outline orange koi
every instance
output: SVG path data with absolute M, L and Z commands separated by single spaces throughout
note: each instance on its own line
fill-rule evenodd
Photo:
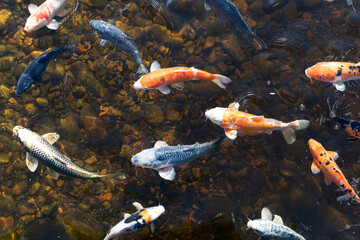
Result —
M 330 185 L 332 181 L 342 190 L 344 190 L 349 196 L 355 200 L 360 203 L 360 199 L 354 190 L 350 185 L 346 179 L 344 175 L 338 166 L 335 162 L 339 157 L 338 153 L 330 151 L 326 151 L 322 144 L 313 139 L 309 139 L 308 143 L 311 153 L 313 157 L 313 161 L 311 166 L 311 170 L 314 174 L 318 174 L 321 170 L 324 174 L 324 177 L 326 185 Z
M 274 119 L 265 118 L 264 116 L 258 116 L 240 111 L 238 110 L 239 106 L 239 103 L 235 102 L 230 104 L 228 108 L 224 108 L 218 107 L 208 110 L 205 113 L 206 118 L 210 119 L 214 123 L 220 126 L 225 129 L 225 134 L 231 139 L 235 139 L 238 133 L 242 136 L 247 135 L 253 136 L 258 135 L 265 133 L 270 134 L 275 130 L 281 130 L 287 143 L 291 144 L 296 141 L 295 131 L 304 129 L 309 126 L 309 120 L 297 120 L 289 123 L 285 123 Z
M 346 87 L 345 88 L 344 82 L 349 81 L 350 85 L 358 85 L 354 80 L 360 79 L 360 64 L 351 63 L 347 62 L 320 62 L 305 70 L 306 76 L 317 81 L 328 82 L 332 83 L 336 88 L 336 89 L 340 91 L 344 91 Z
M 161 69 L 160 64 L 156 61 L 152 63 L 150 69 L 150 73 L 147 73 L 134 83 L 134 87 L 136 90 L 145 89 L 157 89 L 164 94 L 169 94 L 170 90 L 167 85 L 173 84 L 180 88 L 184 88 L 184 82 L 191 80 L 208 80 L 212 81 L 225 90 L 224 84 L 230 83 L 232 81 L 227 77 L 222 75 L 216 74 L 212 74 L 205 71 L 194 68 L 182 67 L 176 67 Z

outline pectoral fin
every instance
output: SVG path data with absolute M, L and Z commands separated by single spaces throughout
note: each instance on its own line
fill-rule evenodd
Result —
M 204 6 L 207 11 L 211 10 L 211 7 L 208 0 L 205 0 L 204 2 Z
M 266 219 L 271 221 L 273 218 L 273 216 L 271 212 L 268 207 L 264 207 L 261 212 L 261 219 Z
M 225 133 L 227 137 L 233 140 L 237 137 L 237 130 L 225 129 Z
M 165 167 L 167 168 L 162 168 L 157 170 L 160 176 L 161 177 L 167 180 L 171 180 L 170 181 L 174 180 L 176 173 L 175 174 L 175 169 L 172 167 Z
M 169 146 L 165 141 L 157 141 L 154 146 L 154 148 L 166 147 Z
M 47 168 L 48 172 L 50 176 L 51 176 L 56 180 L 58 180 L 59 176 L 59 173 L 56 172 L 48 167 Z
M 337 90 L 341 91 L 345 91 L 346 88 L 343 82 L 334 82 L 332 83 L 336 88 Z
M 38 160 L 33 157 L 27 152 L 26 153 L 26 164 L 28 168 L 31 172 L 35 172 L 38 166 Z
M 49 29 L 53 30 L 57 30 L 59 27 L 59 22 L 54 19 L 50 19 L 52 20 L 46 25 Z
M 182 168 L 186 168 L 189 164 L 190 163 L 186 163 L 178 165 L 178 167 Z
M 58 134 L 54 132 L 55 133 L 49 133 L 42 135 L 43 138 L 52 145 L 60 138 L 59 134 Z
M 162 86 L 157 88 L 161 93 L 165 94 L 169 94 L 170 93 L 170 89 L 166 86 Z
M 139 210 L 143 209 L 143 206 L 138 202 L 133 202 L 133 206 L 139 211 Z
M 64 17 L 67 13 L 68 12 L 64 9 L 66 8 L 61 9 L 61 10 L 57 12 L 56 16 L 60 17 Z
M 150 68 L 150 72 L 154 72 L 153 71 L 161 69 L 161 67 L 159 63 L 160 62 L 155 61 L 151 64 Z
M 332 159 L 332 160 L 336 161 L 339 157 L 339 154 L 336 152 L 331 151 L 327 151 L 327 152 L 330 156 Z
M 273 222 L 279 224 L 280 225 L 284 225 L 283 221 L 281 217 L 282 216 L 276 215 L 274 215 L 274 217 Z
M 28 9 L 30 13 L 31 14 L 32 14 L 37 10 L 38 6 L 35 4 L 29 4 Z
M 227 107 L 230 109 L 234 111 L 238 111 L 239 107 L 240 106 L 238 102 L 234 102 L 232 103 Z
M 102 48 L 105 44 L 106 44 L 107 40 L 103 39 L 102 40 L 101 38 L 99 43 Z
M 313 174 L 317 174 L 321 171 L 320 170 L 313 161 L 311 167 L 312 174 L 313 172 Z
M 174 83 L 174 85 L 180 88 L 184 88 L 185 87 L 184 82 L 180 82 L 178 83 Z
M 326 184 L 328 187 L 331 183 L 331 181 L 325 174 L 324 179 Z

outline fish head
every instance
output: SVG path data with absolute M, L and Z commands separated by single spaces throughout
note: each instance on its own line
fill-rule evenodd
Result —
M 153 221 L 155 220 L 161 215 L 165 212 L 165 208 L 161 205 L 152 207 L 146 209 L 148 212 L 148 214 L 150 221 L 146 223 L 148 224 Z
M 99 20 L 90 20 L 89 23 L 90 27 L 91 27 L 97 32 L 101 35 L 102 33 L 103 35 L 105 31 L 104 31 L 107 27 L 108 26 L 105 21 Z
M 156 159 L 155 153 L 155 149 L 151 148 L 152 149 L 146 149 L 138 153 L 131 158 L 131 161 L 134 165 L 139 166 L 143 168 L 147 168 L 156 169 L 160 167 L 161 167 L 157 160 Z
M 336 62 L 331 63 L 329 62 L 320 62 L 309 68 L 305 70 L 305 73 L 308 78 L 313 79 L 319 81 L 326 81 L 324 82 L 332 81 L 336 80 L 337 79 L 335 78 L 340 76 L 342 71 L 339 71 L 340 75 L 338 75 L 339 67 Z
M 227 108 L 217 107 L 206 111 L 205 113 L 205 117 L 215 124 L 218 125 L 220 125 L 222 123 L 225 110 Z
M 13 134 L 17 137 L 19 141 L 24 147 L 28 147 L 32 141 L 30 137 L 34 134 L 33 132 L 28 129 L 18 125 L 13 128 Z
M 27 74 L 23 73 L 20 78 L 17 84 L 17 85 L 15 93 L 18 95 L 20 95 L 29 88 L 34 83 L 34 79 L 28 76 Z
M 309 148 L 311 153 L 313 157 L 313 158 L 317 158 L 319 152 L 323 152 L 325 150 L 321 143 L 320 143 L 313 139 L 310 139 L 308 142 Z
M 249 220 L 247 223 L 247 227 L 252 230 L 259 235 L 264 236 L 268 231 L 268 226 L 270 221 L 261 219 L 256 219 L 258 220 Z
M 140 79 L 135 82 L 133 86 L 135 90 L 139 90 L 146 89 L 146 88 L 142 86 L 141 81 L 140 81 L 142 77 Z
M 30 16 L 27 20 L 25 25 L 24 30 L 25 31 L 29 33 L 37 30 L 44 26 L 46 23 L 46 19 L 42 19 L 38 21 L 37 18 Z

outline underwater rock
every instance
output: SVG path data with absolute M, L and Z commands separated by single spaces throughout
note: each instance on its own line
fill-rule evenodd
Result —
M 8 20 L 11 14 L 11 12 L 9 10 L 5 9 L 1 9 L 0 12 L 0 31 L 2 31 L 6 26 Z
M 11 196 L 7 196 L 3 193 L 1 194 L 0 195 L 0 212 L 2 216 L 8 216 L 13 214 L 16 208 L 16 205 L 12 197 Z
M 0 57 L 2 57 L 6 54 L 7 50 L 5 45 L 1 44 L 0 45 Z
M 285 5 L 288 1 L 289 0 L 262 0 L 262 9 L 266 14 L 270 14 L 274 12 L 278 9 L 279 9 Z
M 100 8 L 104 8 L 109 2 L 108 0 L 79 0 L 90 7 Z
M 0 72 L 4 72 L 10 69 L 14 64 L 14 59 L 16 59 L 12 56 L 4 56 L 6 57 L 1 57 L 0 60 Z
M 128 145 L 122 145 L 121 152 L 119 153 L 119 157 L 126 158 L 130 158 L 131 156 L 130 154 L 132 150 L 132 147 Z
M 85 213 L 77 209 L 71 208 L 67 208 L 63 213 L 59 214 L 57 218 L 59 222 L 63 224 L 68 234 L 74 237 L 72 238 L 93 240 L 102 239 L 103 235 L 102 226 L 102 222 L 101 224 L 89 213 Z
M 231 33 L 229 34 L 223 38 L 222 43 L 223 47 L 227 50 L 228 53 L 238 61 L 243 61 L 245 57 L 245 56 L 242 49 L 241 48 L 236 35 L 234 34 L 236 33 Z
M 9 154 L 5 153 L 0 153 L 0 164 L 8 163 L 9 161 Z
M 23 181 L 16 183 L 15 185 L 12 189 L 12 194 L 15 195 L 19 195 L 23 193 L 27 190 L 28 186 L 28 182 L 27 180 L 23 180 Z
M 105 128 L 104 123 L 100 118 L 89 116 L 84 116 L 84 128 L 87 134 L 92 137 L 95 138 L 102 140 L 106 139 L 108 136 L 108 134 Z
M 63 65 L 62 61 L 51 61 L 46 69 L 46 72 L 50 74 L 52 77 L 53 78 L 61 79 L 62 78 L 65 76 L 65 72 L 64 63 Z
M 324 204 L 320 204 L 320 208 L 317 213 L 316 216 L 316 220 L 313 221 L 319 225 L 315 228 L 318 229 L 323 234 L 324 234 L 328 236 L 336 236 L 339 232 L 340 231 L 346 228 L 346 226 L 350 224 L 349 220 L 346 217 L 343 213 L 336 209 L 328 205 Z M 338 239 L 340 238 L 336 238 L 334 239 Z
M 77 137 L 80 133 L 79 122 L 79 118 L 77 114 L 73 113 L 69 113 L 65 118 L 61 118 L 60 120 L 60 124 L 62 129 L 68 136 Z
M 73 239 L 68 236 L 63 225 L 56 224 L 51 220 L 47 218 L 44 219 L 40 219 L 33 222 L 27 227 L 27 239 L 32 240 L 56 240 L 54 239 L 68 240 Z
M 38 105 L 42 107 L 46 107 L 48 106 L 48 102 L 47 98 L 44 97 L 40 97 L 35 99 Z
M 37 112 L 37 108 L 33 103 L 29 103 L 27 104 L 26 104 L 25 108 L 27 112 L 28 115 L 31 115 Z
M 144 118 L 149 124 L 157 126 L 158 125 L 162 123 L 165 119 L 165 115 L 163 111 L 160 106 L 156 105 L 148 105 L 147 104 L 145 113 Z
M 2 228 L 7 229 L 13 226 L 14 224 L 14 219 L 10 216 L 6 217 L 7 218 L 3 217 L 0 217 L 0 225 Z
M 29 190 L 29 193 L 32 195 L 36 193 L 40 188 L 40 186 L 41 186 L 39 182 L 36 182 L 32 185 L 31 186 Z
M 323 1 L 321 0 L 299 0 L 298 2 L 302 8 L 306 9 L 310 9 L 319 4 Z
M 10 97 L 10 89 L 3 85 L 0 85 L 0 98 L 9 99 Z

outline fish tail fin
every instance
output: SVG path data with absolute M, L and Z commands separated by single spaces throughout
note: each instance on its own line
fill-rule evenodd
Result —
M 225 76 L 218 74 L 214 74 L 216 78 L 213 80 L 212 81 L 220 87 L 224 89 L 227 87 L 223 84 L 227 84 L 231 82 L 231 79 Z
M 63 48 L 63 51 L 68 52 L 74 52 L 76 49 L 76 45 L 75 44 L 71 44 L 66 46 Z
M 296 137 L 295 132 L 296 131 L 304 129 L 308 127 L 310 123 L 308 120 L 298 120 L 291 122 L 287 128 L 282 129 L 282 132 L 287 144 L 291 144 L 295 142 L 296 141 Z
M 124 173 L 115 173 L 111 174 L 101 175 L 96 174 L 92 175 L 92 178 L 106 178 L 110 177 L 111 178 L 115 178 L 119 180 L 122 180 L 126 178 L 126 174 Z
M 141 64 L 138 69 L 137 74 L 144 74 L 148 73 L 148 70 L 144 64 Z
M 327 103 L 329 108 L 330 116 L 331 118 L 335 118 L 336 116 L 334 109 L 335 108 L 331 108 L 330 103 L 329 96 L 327 99 Z
M 257 45 L 262 49 L 267 49 L 267 46 L 265 42 L 256 35 L 254 35 L 254 38 Z

